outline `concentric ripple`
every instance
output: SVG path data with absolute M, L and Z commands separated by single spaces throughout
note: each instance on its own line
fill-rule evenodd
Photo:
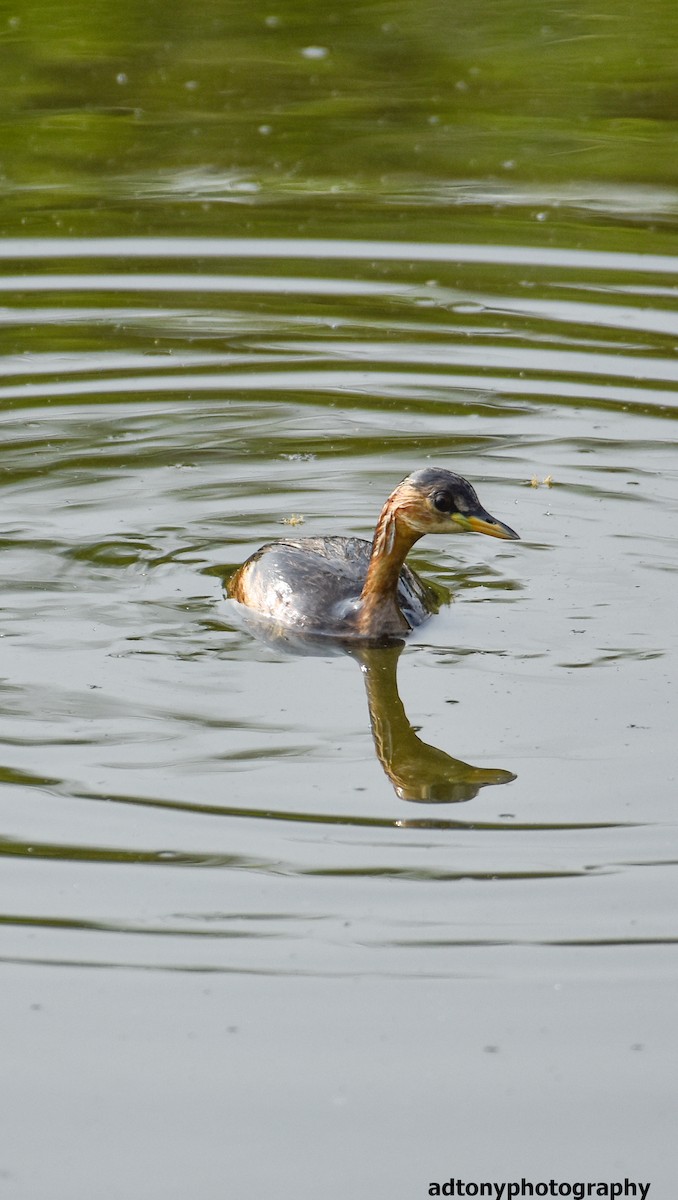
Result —
M 629 939 L 624 915 L 632 889 L 636 940 L 652 946 L 676 939 L 665 892 L 674 885 L 672 680 L 675 674 L 676 354 L 675 257 L 541 247 L 253 238 L 7 239 L 0 247 L 0 324 L 7 334 L 0 363 L 4 580 L 1 710 L 3 809 L 0 957 L 14 960 L 195 970 L 333 975 L 471 972 L 477 948 L 534 945 L 595 947 Z M 289 531 L 369 536 L 383 500 L 399 477 L 431 460 L 471 477 L 488 508 L 520 531 L 521 543 L 432 539 L 418 546 L 414 561 L 455 600 L 415 636 L 393 668 L 380 716 L 412 750 L 414 769 L 373 736 L 375 703 L 355 662 L 342 655 L 301 656 L 253 638 L 222 599 L 221 579 L 260 544 Z

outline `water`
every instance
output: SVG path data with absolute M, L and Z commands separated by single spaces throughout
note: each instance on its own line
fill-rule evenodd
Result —
M 236 14 L 227 39 L 221 10 L 204 3 L 192 28 L 181 6 L 161 39 L 157 15 L 129 10 L 130 32 L 83 28 L 92 70 L 46 68 L 70 46 L 66 14 L 41 44 L 25 15 L 10 37 L 29 63 L 12 84 L 18 122 L 32 137 L 10 141 L 0 257 L 3 614 L 2 622 L 0 951 L 6 1059 L 0 1177 L 10 1200 L 247 1195 L 421 1197 L 434 1179 L 644 1180 L 669 1197 L 675 1100 L 675 747 L 676 432 L 675 187 L 659 121 L 650 116 L 629 158 L 616 111 L 603 119 L 609 158 L 584 149 L 584 124 L 566 107 L 586 57 L 570 59 L 563 13 L 549 14 L 551 54 L 563 54 L 551 97 L 566 155 L 544 154 L 544 113 L 526 126 L 505 21 L 511 9 L 524 56 L 539 64 L 544 33 L 526 31 L 522 6 L 484 4 L 463 31 L 459 69 L 433 87 L 419 73 L 436 58 L 441 14 L 422 8 L 424 60 L 404 53 L 400 83 L 363 41 L 365 13 L 319 29 L 305 12 Z M 477 537 L 425 538 L 411 556 L 444 603 L 402 650 L 363 658 L 263 638 L 223 596 L 223 579 L 263 542 L 291 533 L 370 536 L 383 500 L 402 476 L 430 463 L 467 475 L 487 509 L 521 533 L 520 543 Z M 468 129 L 509 105 L 480 146 L 458 139 L 444 178 L 440 139 L 459 96 Z M 225 115 L 214 67 L 229 51 L 243 125 Z M 492 46 L 513 81 L 468 99 Z M 101 92 L 105 61 L 109 90 L 136 90 L 105 158 L 114 102 Z M 612 102 L 608 74 L 623 42 L 609 32 L 592 89 Z M 343 85 L 316 117 L 311 102 L 343 52 Z M 277 35 L 281 56 L 256 93 L 248 72 Z M 653 22 L 655 59 L 671 47 L 672 13 Z M 629 62 L 626 120 L 648 86 Z M 371 132 L 351 160 L 341 139 L 360 119 Z M 376 116 L 386 76 L 401 117 Z M 411 37 L 410 16 L 396 7 L 379 19 Z M 165 62 L 141 77 L 138 39 Z M 426 117 L 419 170 L 402 173 Z M 67 130 L 36 168 L 52 120 Z M 346 117 L 346 97 L 363 98 L 363 115 Z M 546 102 L 546 79 L 534 76 L 530 93 Z

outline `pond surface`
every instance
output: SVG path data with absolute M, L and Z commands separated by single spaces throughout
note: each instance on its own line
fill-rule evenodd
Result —
M 454 50 L 439 47 L 455 22 L 433 4 L 317 16 L 291 3 L 277 13 L 204 3 L 189 11 L 128 4 L 97 29 L 77 3 L 46 36 L 20 4 L 4 33 L 10 76 L 0 266 L 3 608 L 0 707 L 0 962 L 7 1039 L 0 1177 L 8 1200 L 100 1200 L 238 1196 L 418 1198 L 434 1180 L 643 1181 L 668 1198 L 675 1175 L 676 818 L 675 683 L 678 360 L 676 126 L 663 69 L 677 46 L 671 6 L 620 29 L 617 6 L 551 11 L 537 32 L 521 4 L 453 5 L 464 29 Z M 423 539 L 410 561 L 438 590 L 442 609 L 399 649 L 355 655 L 263 637 L 223 595 L 223 580 L 263 542 L 288 535 L 370 535 L 384 500 L 404 474 L 433 464 L 469 477 L 487 509 L 521 533 L 519 543 L 476 537 Z

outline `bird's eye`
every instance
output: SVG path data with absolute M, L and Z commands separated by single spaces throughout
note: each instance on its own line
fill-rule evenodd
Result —
M 433 506 L 440 512 L 449 513 L 454 509 L 454 501 L 452 496 L 447 492 L 437 492 L 432 497 Z

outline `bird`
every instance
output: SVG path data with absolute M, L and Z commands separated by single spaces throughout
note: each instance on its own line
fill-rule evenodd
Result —
M 287 538 L 265 544 L 240 567 L 226 584 L 226 595 L 259 616 L 272 619 L 279 626 L 304 634 L 326 636 L 343 640 L 359 639 L 374 643 L 402 640 L 436 610 L 435 593 L 404 562 L 411 548 L 424 534 L 451 534 L 476 532 L 507 540 L 520 540 L 516 531 L 484 510 L 472 485 L 465 478 L 441 467 L 427 467 L 412 472 L 395 487 L 381 510 L 372 541 L 343 536 Z

